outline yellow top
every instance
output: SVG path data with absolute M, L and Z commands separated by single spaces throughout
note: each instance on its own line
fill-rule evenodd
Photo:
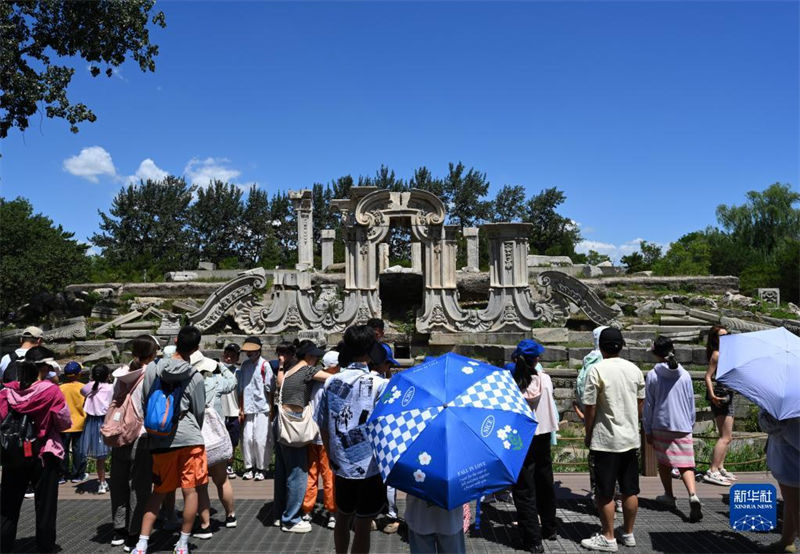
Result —
M 86 416 L 84 409 L 84 403 L 85 399 L 80 391 L 84 384 L 77 380 L 75 381 L 62 383 L 60 387 L 71 415 L 72 425 L 66 432 L 81 432 L 84 427 Z

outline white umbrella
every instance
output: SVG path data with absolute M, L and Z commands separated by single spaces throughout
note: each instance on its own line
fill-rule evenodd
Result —
M 732 335 L 720 335 L 719 358 L 716 379 L 730 388 L 742 394 L 777 419 L 782 420 L 800 416 L 800 338 L 784 328 Z

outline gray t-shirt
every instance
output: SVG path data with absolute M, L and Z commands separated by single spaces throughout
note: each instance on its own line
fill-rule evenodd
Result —
M 282 403 L 304 407 L 309 404 L 313 377 L 317 372 L 322 371 L 320 367 L 305 366 L 296 371 L 284 379 L 281 387 Z

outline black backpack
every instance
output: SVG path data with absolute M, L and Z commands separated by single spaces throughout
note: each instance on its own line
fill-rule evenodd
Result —
M 0 464 L 5 468 L 13 468 L 21 466 L 38 455 L 39 447 L 36 425 L 32 417 L 27 414 L 22 414 L 9 407 L 8 413 L 0 424 Z
M 16 353 L 16 349 L 8 354 L 10 359 L 10 361 L 3 373 L 2 380 L 2 384 L 0 384 L 0 389 L 4 388 L 5 383 L 19 380 L 19 367 L 25 358 L 24 354 L 21 356 Z

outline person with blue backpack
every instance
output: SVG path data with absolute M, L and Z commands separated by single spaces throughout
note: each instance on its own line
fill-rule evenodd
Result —
M 171 358 L 164 358 L 147 366 L 142 387 L 142 402 L 145 429 L 149 438 L 149 444 L 153 459 L 153 491 L 148 501 L 142 523 L 140 536 L 133 553 L 146 554 L 149 540 L 160 507 L 166 495 L 180 488 L 184 498 L 183 521 L 179 540 L 172 551 L 177 554 L 189 554 L 188 542 L 198 510 L 198 488 L 208 486 L 208 471 L 204 439 L 201 431 L 206 403 L 204 378 L 189 363 L 191 354 L 198 350 L 201 338 L 201 332 L 194 326 L 186 326 L 179 331 L 176 342 L 176 352 Z

